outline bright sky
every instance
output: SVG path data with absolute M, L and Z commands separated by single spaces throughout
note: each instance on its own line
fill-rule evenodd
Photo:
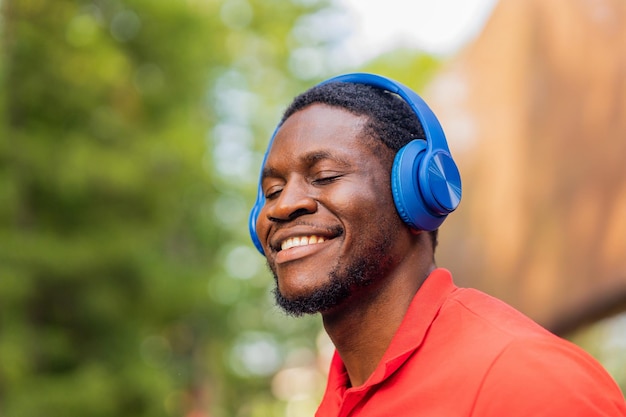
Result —
M 360 51 L 356 59 L 365 60 L 396 46 L 407 46 L 421 49 L 427 52 L 445 56 L 454 53 L 479 33 L 489 16 L 497 0 L 338 0 L 339 4 L 344 6 L 350 15 L 354 29 L 347 45 L 351 51 Z

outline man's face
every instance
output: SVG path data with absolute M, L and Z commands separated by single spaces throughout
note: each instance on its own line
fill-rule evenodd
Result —
M 315 103 L 287 119 L 276 135 L 264 168 L 262 187 L 266 200 L 257 221 L 257 231 L 270 267 L 276 279 L 277 287 L 275 292 L 277 301 L 287 312 L 295 315 L 327 311 L 340 305 L 361 289 L 387 275 L 401 256 L 399 246 L 406 242 L 407 230 L 396 213 L 390 189 L 390 162 L 376 153 L 389 151 L 381 145 L 377 146 L 373 140 L 363 138 L 361 132 L 366 118 L 354 115 L 343 109 Z

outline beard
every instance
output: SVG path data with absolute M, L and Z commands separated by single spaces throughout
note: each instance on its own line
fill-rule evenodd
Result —
M 276 285 L 273 291 L 277 305 L 289 315 L 297 317 L 307 314 L 313 314 L 330 310 L 338 306 L 353 295 L 357 290 L 368 286 L 385 276 L 391 268 L 391 264 L 388 254 L 391 243 L 390 233 L 381 227 L 384 232 L 369 240 L 369 244 L 363 243 L 356 248 L 346 265 L 342 267 L 343 262 L 341 258 L 329 274 L 329 279 L 325 284 L 320 286 L 307 295 L 293 298 L 287 298 L 280 291 L 277 274 L 273 268 L 268 264 L 273 274 Z

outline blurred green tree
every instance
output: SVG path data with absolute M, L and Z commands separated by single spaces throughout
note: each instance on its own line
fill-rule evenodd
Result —
M 364 71 L 381 74 L 400 81 L 408 87 L 418 92 L 422 92 L 431 80 L 436 76 L 438 71 L 442 68 L 443 63 L 441 59 L 417 50 L 401 48 L 385 52 L 364 64 Z
M 56 416 L 116 416 L 249 415 L 274 406 L 268 378 L 284 361 L 283 337 L 310 342 L 318 324 L 305 320 L 292 327 L 289 320 L 272 311 L 262 259 L 251 248 L 244 225 L 253 194 L 260 155 L 253 138 L 265 138 L 282 105 L 305 81 L 324 75 L 325 68 L 315 64 L 334 34 L 310 35 L 326 5 L 323 1 L 231 0 L 223 1 L 161 0 L 1 0 L 2 54 L 0 68 L 0 415 L 13 417 Z

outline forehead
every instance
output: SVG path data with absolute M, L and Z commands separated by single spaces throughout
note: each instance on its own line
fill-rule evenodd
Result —
M 276 162 L 294 158 L 305 159 L 315 158 L 315 155 L 325 155 L 340 158 L 344 155 L 356 158 L 371 158 L 375 156 L 371 146 L 372 140 L 364 137 L 363 128 L 367 120 L 367 116 L 357 116 L 344 109 L 323 104 L 314 104 L 295 113 L 287 119 L 276 133 L 268 155 L 268 165 Z

